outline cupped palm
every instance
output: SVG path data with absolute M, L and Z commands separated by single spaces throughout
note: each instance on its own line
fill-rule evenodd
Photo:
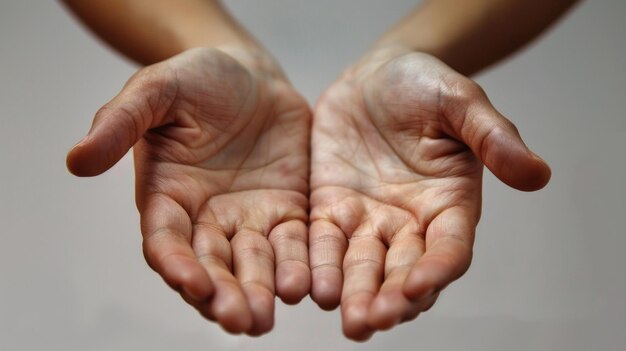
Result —
M 315 110 L 312 134 L 312 147 L 310 255 L 313 278 L 312 297 L 322 308 L 331 309 L 341 304 L 344 334 L 356 340 L 366 340 L 374 331 L 387 329 L 402 321 L 412 319 L 432 305 L 441 289 L 464 273 L 470 265 L 475 228 L 480 217 L 483 162 L 506 183 L 527 191 L 543 186 L 550 176 L 548 167 L 525 147 L 513 126 L 493 108 L 476 84 L 455 72 L 436 59 L 425 54 L 411 53 L 368 65 L 346 74 L 325 92 Z
M 310 111 L 305 101 L 282 79 L 245 65 L 223 52 L 213 49 L 195 49 L 141 70 L 129 80 L 122 92 L 97 113 L 92 130 L 68 155 L 68 167 L 77 175 L 96 175 L 109 168 L 133 145 L 136 171 L 136 199 L 141 218 L 145 255 L 148 262 L 165 280 L 206 317 L 218 321 L 227 331 L 257 334 L 269 331 L 273 325 L 274 298 L 276 294 L 288 303 L 295 303 L 308 293 L 310 284 L 307 252 L 308 150 Z

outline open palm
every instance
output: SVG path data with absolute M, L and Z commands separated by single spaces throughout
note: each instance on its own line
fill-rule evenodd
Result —
M 148 262 L 165 280 L 206 317 L 218 321 L 227 331 L 255 335 L 269 331 L 273 327 L 274 298 L 276 294 L 288 303 L 296 303 L 309 292 L 310 282 L 307 247 L 308 155 L 310 112 L 306 103 L 285 81 L 243 65 L 225 53 L 214 49 L 195 49 L 143 69 L 130 79 L 120 94 L 97 112 L 91 132 L 68 154 L 68 167 L 77 175 L 96 175 L 111 167 L 134 145 L 136 173 L 136 198 L 141 217 L 145 256 Z
M 313 279 L 312 297 L 322 308 L 331 309 L 341 304 L 344 334 L 359 341 L 369 338 L 374 331 L 387 329 L 403 321 L 412 319 L 432 305 L 442 288 L 465 273 L 471 260 L 474 231 L 480 216 L 483 163 L 508 184 L 524 191 L 541 188 L 549 179 L 549 167 L 525 147 L 513 126 L 495 110 L 477 85 L 428 55 L 411 53 L 373 62 L 345 75 L 325 92 L 316 106 L 312 135 L 312 148 L 310 254 Z

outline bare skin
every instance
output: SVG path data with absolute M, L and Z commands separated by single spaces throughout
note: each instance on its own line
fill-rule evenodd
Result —
M 533 190 L 543 187 L 550 178 L 550 170 L 545 163 L 526 148 L 513 125 L 495 110 L 479 87 L 432 56 L 395 49 L 375 53 L 344 75 L 326 91 L 317 104 L 312 133 L 311 220 L 309 244 L 313 283 L 311 296 L 324 310 L 341 306 L 344 335 L 355 340 L 366 340 L 377 330 L 386 330 L 401 322 L 411 320 L 432 306 L 441 290 L 464 273 L 470 265 L 475 230 L 480 216 L 482 172 L 483 163 L 507 184 L 522 190 Z
M 305 101 L 296 93 L 268 52 L 215 0 L 83 0 L 63 2 L 90 28 L 120 52 L 142 64 L 152 64 L 131 78 L 121 93 L 97 113 L 91 133 L 68 154 L 68 167 L 76 175 L 89 176 L 104 172 L 135 145 L 137 205 L 141 214 L 145 256 L 149 264 L 194 307 L 230 332 L 259 335 L 273 328 L 274 295 L 294 304 L 309 292 L 321 308 L 332 309 L 341 304 L 344 333 L 353 340 L 364 340 L 376 332 L 415 317 L 434 303 L 440 290 L 463 274 L 470 263 L 474 233 L 480 214 L 483 163 L 504 182 L 520 190 L 536 190 L 544 186 L 550 176 L 548 165 L 525 147 L 513 125 L 495 110 L 479 87 L 465 76 L 475 73 L 511 54 L 541 33 L 572 7 L 576 0 L 428 0 L 377 40 L 374 50 L 327 89 L 317 104 L 312 135 L 309 139 L 310 112 Z M 308 147 L 312 149 L 310 184 Z M 311 219 L 307 238 L 307 209 Z
M 145 257 L 151 267 L 205 317 L 218 322 L 229 332 L 259 335 L 272 329 L 275 294 L 288 303 L 296 303 L 309 293 L 310 275 L 307 252 L 308 158 L 310 111 L 307 104 L 282 78 L 242 64 L 248 57 L 238 61 L 217 49 L 194 49 L 141 70 L 129 80 L 123 90 L 97 113 L 91 132 L 68 154 L 68 167 L 75 174 L 83 176 L 96 175 L 108 169 L 134 145 L 136 173 L 136 199 L 141 218 Z

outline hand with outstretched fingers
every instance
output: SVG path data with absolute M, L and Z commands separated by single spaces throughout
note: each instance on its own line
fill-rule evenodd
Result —
M 433 305 L 440 291 L 466 272 L 470 264 L 475 230 L 481 213 L 481 189 L 483 164 L 501 180 L 514 188 L 526 191 L 537 190 L 546 185 L 550 177 L 550 170 L 546 163 L 526 147 L 513 124 L 496 110 L 478 85 L 430 55 L 393 49 L 373 54 L 355 68 L 348 71 L 322 95 L 313 113 L 309 246 L 312 274 L 312 299 L 325 310 L 341 305 L 344 335 L 355 340 L 367 340 L 375 331 L 388 329 L 399 323 L 413 319 Z
M 257 335 L 267 332 L 273 327 L 275 295 L 287 303 L 296 303 L 310 292 L 310 276 L 307 243 L 310 110 L 306 102 L 280 74 L 267 73 L 261 65 L 253 64 L 255 56 L 209 48 L 191 49 L 165 61 L 141 69 L 127 83 L 119 94 L 97 112 L 91 130 L 68 154 L 68 168 L 78 176 L 96 176 L 112 166 L 132 147 L 134 151 L 136 179 L 136 200 L 141 219 L 144 252 L 147 262 L 164 280 L 205 317 L 216 321 L 229 332 Z

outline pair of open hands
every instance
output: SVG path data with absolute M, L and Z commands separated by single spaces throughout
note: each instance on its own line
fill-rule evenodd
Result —
M 405 52 L 379 55 L 347 72 L 324 93 L 313 111 L 289 83 L 218 50 L 205 48 L 191 50 L 162 62 L 142 69 L 130 79 L 121 92 L 97 113 L 90 133 L 68 154 L 68 166 L 73 173 L 84 176 L 97 175 L 114 165 L 133 145 L 136 170 L 136 196 L 144 239 L 144 254 L 150 266 L 192 306 L 230 332 L 260 335 L 273 327 L 275 295 L 291 305 L 309 294 L 323 310 L 341 306 L 344 334 L 351 339 L 364 340 L 376 332 L 413 318 L 433 305 L 441 289 L 462 275 L 470 264 L 475 228 L 480 217 L 483 163 L 504 182 L 523 191 L 544 187 L 551 175 L 547 165 L 525 147 L 514 126 L 494 109 L 479 86 L 427 54 Z

